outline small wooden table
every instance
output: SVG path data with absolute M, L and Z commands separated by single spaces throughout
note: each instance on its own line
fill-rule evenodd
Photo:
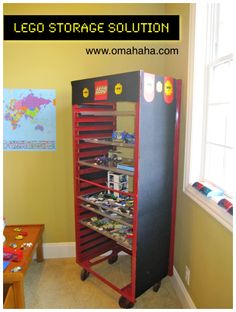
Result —
M 43 256 L 42 241 L 42 234 L 44 230 L 44 224 L 36 224 L 32 225 L 14 225 L 6 226 L 4 230 L 4 235 L 6 239 L 3 246 L 9 246 L 10 243 L 16 243 L 19 249 L 23 243 L 32 243 L 32 246 L 27 248 L 23 250 L 23 259 L 19 262 L 11 262 L 8 266 L 3 273 L 3 278 L 4 284 L 12 284 L 14 296 L 15 304 L 15 308 L 25 308 L 24 291 L 24 277 L 27 270 L 33 257 L 34 251 L 36 248 L 36 258 L 38 262 L 42 262 L 44 260 Z M 15 237 L 20 233 L 13 230 L 17 228 L 21 228 L 23 232 L 27 232 L 29 234 L 22 239 L 18 241 Z M 12 273 L 11 269 L 17 266 L 21 266 L 22 270 L 18 272 Z

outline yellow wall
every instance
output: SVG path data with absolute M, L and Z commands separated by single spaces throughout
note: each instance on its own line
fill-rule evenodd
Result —
M 182 39 L 180 43 L 154 43 L 117 42 L 62 42 L 39 42 L 35 41 L 27 42 L 4 42 L 4 88 L 52 88 L 57 90 L 57 152 L 4 152 L 4 213 L 7 223 L 45 223 L 46 227 L 44 238 L 45 242 L 53 242 L 74 241 L 73 181 L 72 170 L 71 94 L 70 81 L 102 75 L 142 69 L 151 72 L 162 74 L 168 74 L 183 79 L 183 95 L 181 121 L 179 176 L 176 228 L 175 257 L 174 265 L 183 281 L 186 263 L 191 271 L 191 277 L 190 286 L 185 285 L 197 307 L 202 308 L 210 308 L 232 307 L 232 235 L 222 226 L 185 195 L 182 190 L 183 179 L 186 110 L 188 30 L 189 4 L 11 4 L 4 4 L 4 14 L 138 14 L 180 14 L 182 26 Z M 128 47 L 132 45 L 154 47 L 179 47 L 181 53 L 177 56 L 86 56 L 84 47 Z
M 232 261 L 233 257 L 232 252 L 232 234 L 196 204 L 187 196 L 183 192 L 184 153 L 185 145 L 185 128 L 187 100 L 187 79 L 188 57 L 188 35 L 189 5 L 169 4 L 166 7 L 166 14 L 181 14 L 182 22 L 182 39 L 179 45 L 181 55 L 169 57 L 165 63 L 165 73 L 171 75 L 183 78 L 180 138 L 179 171 L 176 225 L 175 248 L 175 253 L 174 264 L 191 297 L 198 308 L 232 308 L 232 275 L 233 277 Z M 190 287 L 184 282 L 185 271 L 185 265 L 189 267 L 191 272 L 190 283 Z

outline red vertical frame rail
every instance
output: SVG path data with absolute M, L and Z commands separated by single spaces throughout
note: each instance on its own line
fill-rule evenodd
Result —
M 178 172 L 179 152 L 180 130 L 180 121 L 181 99 L 181 91 L 182 81 L 180 80 L 176 80 L 176 121 L 175 125 L 174 146 L 173 171 L 173 189 L 172 193 L 171 224 L 170 244 L 169 263 L 168 275 L 172 276 L 173 274 L 174 255 L 175 233 L 176 210 L 177 198 L 177 192 Z
M 78 166 L 77 162 L 78 158 L 77 144 L 77 140 L 76 127 L 75 128 L 76 123 L 75 121 L 77 117 L 78 111 L 78 107 L 75 103 L 75 105 L 72 105 L 72 121 L 73 141 L 73 158 L 74 174 L 73 178 L 74 182 L 74 204 L 75 224 L 75 231 L 76 237 L 79 230 L 79 225 L 77 221 L 78 219 L 78 202 L 76 196 L 77 193 L 78 195 Z M 78 254 L 79 252 L 77 244 L 76 245 L 76 260 L 78 263 Z M 77 241 L 77 236 L 76 239 Z

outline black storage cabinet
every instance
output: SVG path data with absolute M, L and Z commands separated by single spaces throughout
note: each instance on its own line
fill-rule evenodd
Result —
M 72 81 L 73 127 L 74 181 L 75 222 L 76 238 L 76 262 L 82 266 L 81 279 L 85 280 L 91 273 L 97 277 L 120 294 L 119 305 L 124 308 L 132 307 L 136 298 L 152 287 L 155 292 L 160 288 L 162 278 L 173 273 L 174 233 L 177 179 L 179 131 L 181 92 L 181 81 L 168 76 L 162 76 L 146 73 L 142 71 L 131 72 L 87 79 Z M 91 204 L 86 196 L 108 191 L 106 178 L 108 170 L 117 173 L 127 174 L 133 178 L 133 189 L 128 194 L 133 200 L 133 210 L 132 219 L 127 221 L 132 227 L 132 235 L 123 241 L 113 237 L 109 232 L 101 231 L 87 223 L 93 217 L 105 217 L 109 218 L 110 214 L 103 210 L 101 215 L 101 207 Z M 94 267 L 102 261 L 108 260 L 108 266 L 116 261 L 120 252 L 127 254 L 131 259 L 130 283 L 120 288 L 95 271 Z M 121 148 L 133 149 L 133 171 L 119 169 L 115 166 L 99 165 L 94 162 L 95 157 L 107 156 L 110 149 Z M 118 119 L 129 115 L 134 125 L 135 139 L 134 144 L 117 143 L 111 140 L 112 133 L 117 130 Z M 131 112 L 126 109 L 127 102 L 131 102 L 134 108 Z

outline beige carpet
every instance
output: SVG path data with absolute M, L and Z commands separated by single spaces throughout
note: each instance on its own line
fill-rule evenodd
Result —
M 76 263 L 74 258 L 68 258 L 64 259 L 48 259 L 41 263 L 33 261 L 26 275 L 25 282 L 25 294 L 26 308 L 30 309 L 59 308 L 68 309 L 72 308 L 76 309 L 91 308 L 89 309 L 104 308 L 115 309 L 119 308 L 118 302 L 120 295 L 95 277 L 91 275 L 85 281 L 81 281 L 80 277 L 81 267 Z M 144 294 L 137 298 L 134 308 L 157 308 L 155 309 L 164 308 L 169 309 L 182 308 L 179 300 L 173 288 L 170 278 L 166 277 L 162 282 L 160 290 L 156 293 L 151 289 L 147 290 Z M 124 256 L 120 256 L 116 263 L 109 265 L 105 262 L 98 265 L 97 271 L 104 274 L 105 277 L 111 281 L 119 281 L 118 286 L 123 286 L 128 283 L 127 276 L 129 276 L 129 257 Z

